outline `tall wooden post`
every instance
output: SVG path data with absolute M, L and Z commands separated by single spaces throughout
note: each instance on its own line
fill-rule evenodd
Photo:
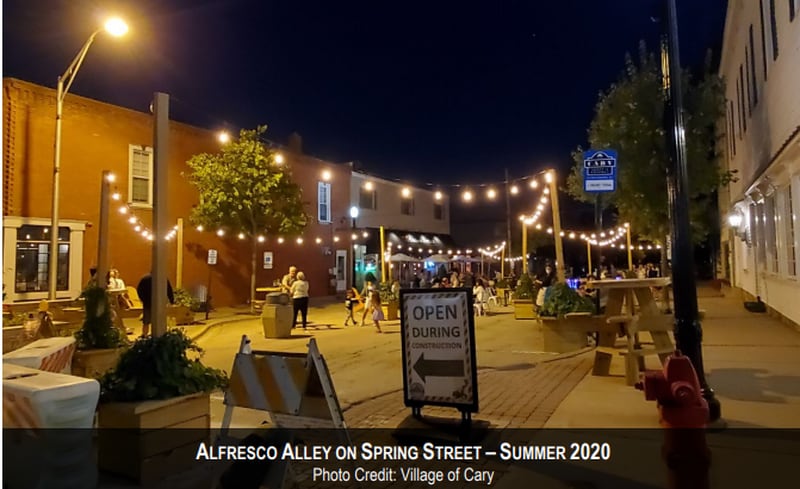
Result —
M 176 269 L 176 288 L 181 289 L 182 287 L 183 259 L 183 219 L 178 217 L 177 223 L 176 244 L 177 248 Z
M 110 171 L 102 171 L 100 212 L 98 235 L 98 252 L 96 276 L 97 285 L 106 290 L 108 282 L 106 276 L 109 269 L 108 258 L 108 254 L 109 214 L 110 182 L 113 177 Z
M 565 268 L 563 248 L 563 242 L 561 234 L 561 228 L 559 204 L 557 183 L 555 171 L 551 170 L 546 173 L 546 179 L 549 184 L 550 192 L 552 214 L 553 216 L 553 229 L 555 237 L 556 266 L 557 277 L 559 282 L 565 283 Z
M 589 239 L 586 240 L 587 251 L 588 265 L 587 276 L 590 276 L 592 273 L 592 268 L 591 247 L 591 243 Z
M 384 227 L 380 225 L 380 243 L 381 251 L 380 255 L 381 261 L 381 282 L 385 281 L 386 254 L 385 243 Z
M 528 272 L 527 249 L 527 224 L 524 219 L 522 222 L 522 252 L 523 272 L 527 274 Z
M 163 335 L 166 331 L 167 322 L 166 313 L 167 291 L 167 244 L 165 238 L 168 231 L 168 211 L 167 207 L 169 195 L 168 182 L 168 145 L 169 123 L 169 95 L 162 93 L 155 93 L 153 102 L 154 124 L 153 181 L 153 235 L 151 280 L 152 278 L 152 334 L 157 337 Z
M 630 225 L 627 223 L 625 224 L 626 232 L 627 253 L 628 257 L 628 269 L 633 271 L 632 260 L 631 237 Z
M 505 277 L 504 272 L 505 254 L 505 250 L 506 246 L 505 243 L 503 247 L 501 250 L 501 278 Z

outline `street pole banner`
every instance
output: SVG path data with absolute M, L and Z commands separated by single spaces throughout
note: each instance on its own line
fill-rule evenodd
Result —
M 613 150 L 592 150 L 584 152 L 584 166 L 583 170 L 584 188 L 585 192 L 599 193 L 604 192 L 612 192 L 616 190 L 617 164 L 617 152 Z
M 455 407 L 464 412 L 478 412 L 478 397 L 472 290 L 468 289 L 431 289 L 427 290 L 401 290 L 400 297 L 404 393 L 405 406 L 418 408 L 424 405 Z

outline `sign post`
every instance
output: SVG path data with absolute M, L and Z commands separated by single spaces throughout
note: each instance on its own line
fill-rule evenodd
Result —
M 207 262 L 208 266 L 208 277 L 206 294 L 205 307 L 205 318 L 207 321 L 209 317 L 211 298 L 211 288 L 212 266 L 217 264 L 218 253 L 216 249 L 209 249 L 208 252 Z
M 478 393 L 472 292 L 468 289 L 432 289 L 428 290 L 401 290 L 400 295 L 404 398 L 405 405 L 412 408 L 412 414 L 419 419 L 423 405 L 454 407 L 461 411 L 463 425 L 468 427 L 471 423 L 471 413 L 478 412 Z

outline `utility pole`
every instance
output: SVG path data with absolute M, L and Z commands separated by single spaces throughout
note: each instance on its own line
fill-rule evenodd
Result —
M 507 235 L 506 243 L 508 243 L 508 256 L 512 256 L 511 235 L 511 221 L 510 198 L 510 185 L 508 169 L 506 167 L 505 172 L 505 185 L 506 207 L 506 213 Z
M 155 338 L 166 333 L 167 321 L 166 315 L 167 291 L 167 244 L 165 240 L 168 230 L 168 211 L 167 207 L 169 195 L 168 182 L 168 172 L 169 96 L 164 93 L 155 93 L 153 105 L 154 121 L 153 180 L 153 233 L 151 282 L 152 286 L 152 333 Z
M 705 399 L 708 403 L 710 422 L 717 421 L 721 416 L 721 407 L 705 377 L 702 353 L 702 327 L 698 317 L 697 293 L 694 272 L 689 210 L 689 189 L 683 108 L 676 5 L 674 0 L 665 0 L 666 13 L 664 26 L 666 41 L 662 67 L 666 99 L 665 116 L 665 130 L 668 136 L 668 144 L 671 160 L 668 170 L 668 178 L 673 184 L 669 195 L 672 214 L 672 230 L 673 252 L 672 280 L 674 295 L 674 307 L 676 348 L 690 359 L 696 371 Z

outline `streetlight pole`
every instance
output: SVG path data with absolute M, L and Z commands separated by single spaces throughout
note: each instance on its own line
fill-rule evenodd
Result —
M 355 259 L 356 251 L 356 246 L 355 239 L 351 239 L 351 252 L 352 256 L 351 279 L 352 288 L 356 288 L 356 257 Z M 356 206 L 352 206 L 349 211 L 352 222 L 352 236 L 355 236 L 356 225 L 356 221 L 359 215 L 359 208 Z
M 709 421 L 717 421 L 721 416 L 721 407 L 705 377 L 702 353 L 702 327 L 698 317 L 697 293 L 694 273 L 689 210 L 687 159 L 684 123 L 676 5 L 674 0 L 665 0 L 666 22 L 664 28 L 666 32 L 665 59 L 662 63 L 667 105 L 665 109 L 666 125 L 671 162 L 668 173 L 668 179 L 673 179 L 674 184 L 670 199 L 673 221 L 673 253 L 672 282 L 673 286 L 676 348 L 689 357 L 696 371 L 705 398 L 709 407 Z
M 63 102 L 88 51 L 97 35 L 104 30 L 117 37 L 123 35 L 127 32 L 127 26 L 121 19 L 113 18 L 106 23 L 104 27 L 93 32 L 66 70 L 58 79 L 57 84 L 55 134 L 54 145 L 53 188 L 52 196 L 50 240 L 48 271 L 49 300 L 56 300 L 58 268 L 59 207 L 60 187 L 60 167 Z M 102 276 L 97 280 L 103 280 Z

